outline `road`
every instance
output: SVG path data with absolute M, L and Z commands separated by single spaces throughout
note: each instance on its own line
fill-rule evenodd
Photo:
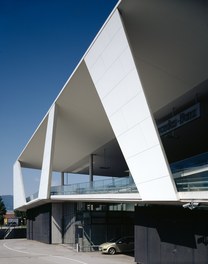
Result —
M 104 255 L 99 252 L 77 252 L 71 249 L 65 245 L 50 245 L 34 241 L 23 239 L 12 239 L 10 240 L 0 240 L 0 263 L 3 264 L 47 264 L 51 263 L 64 264 L 123 264 L 135 264 L 134 257 L 126 255 L 121 254 L 113 255 Z

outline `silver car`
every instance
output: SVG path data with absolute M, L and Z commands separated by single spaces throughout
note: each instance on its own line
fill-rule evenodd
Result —
M 130 236 L 125 236 L 127 237 L 123 237 L 112 239 L 108 242 L 104 243 L 99 246 L 99 250 L 103 253 L 105 253 L 113 255 L 116 253 L 130 252 L 134 251 L 134 237 Z

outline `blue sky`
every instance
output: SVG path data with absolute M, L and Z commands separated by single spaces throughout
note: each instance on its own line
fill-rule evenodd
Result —
M 82 57 L 117 2 L 117 0 L 0 0 L 0 96 L 1 100 L 0 105 L 0 195 L 12 194 L 13 182 L 12 184 L 13 164 L 50 107 L 73 70 Z

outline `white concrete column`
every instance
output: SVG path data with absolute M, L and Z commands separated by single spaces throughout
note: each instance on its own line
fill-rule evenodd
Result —
M 52 173 L 53 156 L 54 152 L 55 134 L 56 127 L 57 107 L 57 106 L 54 104 L 50 110 L 48 116 L 48 120 L 46 133 L 44 150 L 42 166 L 41 176 L 40 183 L 38 199 L 48 199 L 50 196 L 50 192 Z
M 13 170 L 13 181 L 14 189 L 13 187 L 14 203 L 14 209 L 15 209 L 22 206 L 26 204 L 26 200 L 24 187 L 23 178 L 21 167 L 21 165 L 19 161 L 17 160 L 14 165 Z

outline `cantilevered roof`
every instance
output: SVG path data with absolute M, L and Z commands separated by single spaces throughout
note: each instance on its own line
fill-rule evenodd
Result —
M 187 101 L 187 96 L 183 96 L 199 84 L 205 82 L 208 78 L 207 70 L 208 66 L 208 55 L 207 48 L 208 44 L 207 29 L 207 6 L 202 7 L 199 1 L 190 1 L 187 8 L 187 1 L 182 1 L 179 5 L 179 1 L 162 1 L 161 5 L 157 2 L 153 0 L 149 1 L 133 0 L 123 0 L 118 3 L 118 8 L 121 14 L 128 38 L 143 87 L 149 106 L 156 119 L 160 119 L 164 114 L 172 111 L 172 108 L 180 107 L 177 98 L 185 98 Z M 55 102 L 58 107 L 58 114 L 53 167 L 53 171 L 75 171 L 80 167 L 84 167 L 88 156 L 94 153 L 102 147 L 110 142 L 114 142 L 115 136 L 106 115 L 83 59 L 75 70 L 58 97 Z M 29 167 L 41 169 L 46 129 L 48 114 L 47 114 L 18 159 L 21 163 L 23 167 Z M 192 100 L 195 96 L 195 93 L 191 93 Z M 181 104 L 185 103 L 180 101 Z
M 208 80 L 208 33 L 208 6 L 207 1 L 175 1 L 169 0 L 165 1 L 145 0 L 124 0 L 120 2 L 119 8 L 132 50 L 144 91 L 150 107 L 154 115 L 157 111 L 157 119 L 161 118 L 166 113 L 171 113 L 173 108 L 176 109 L 189 100 L 185 95 L 183 103 L 180 99 L 180 104 L 175 104 L 176 100 L 184 95 L 202 83 Z M 194 100 L 197 93 L 189 99 Z
M 55 148 L 53 166 L 53 171 L 70 171 L 69 169 L 74 164 L 78 164 L 79 160 L 84 160 L 105 144 L 113 140 L 115 137 L 102 105 L 99 98 L 84 61 L 82 61 L 78 68 L 67 83 L 59 96 L 55 102 L 58 108 L 57 119 L 57 126 L 55 136 Z M 48 115 L 46 116 L 36 131 L 19 158 L 20 161 L 23 167 L 41 169 L 44 146 L 45 135 Z M 79 164 L 79 166 L 83 166 L 85 164 Z M 72 170 L 76 170 L 75 166 Z

